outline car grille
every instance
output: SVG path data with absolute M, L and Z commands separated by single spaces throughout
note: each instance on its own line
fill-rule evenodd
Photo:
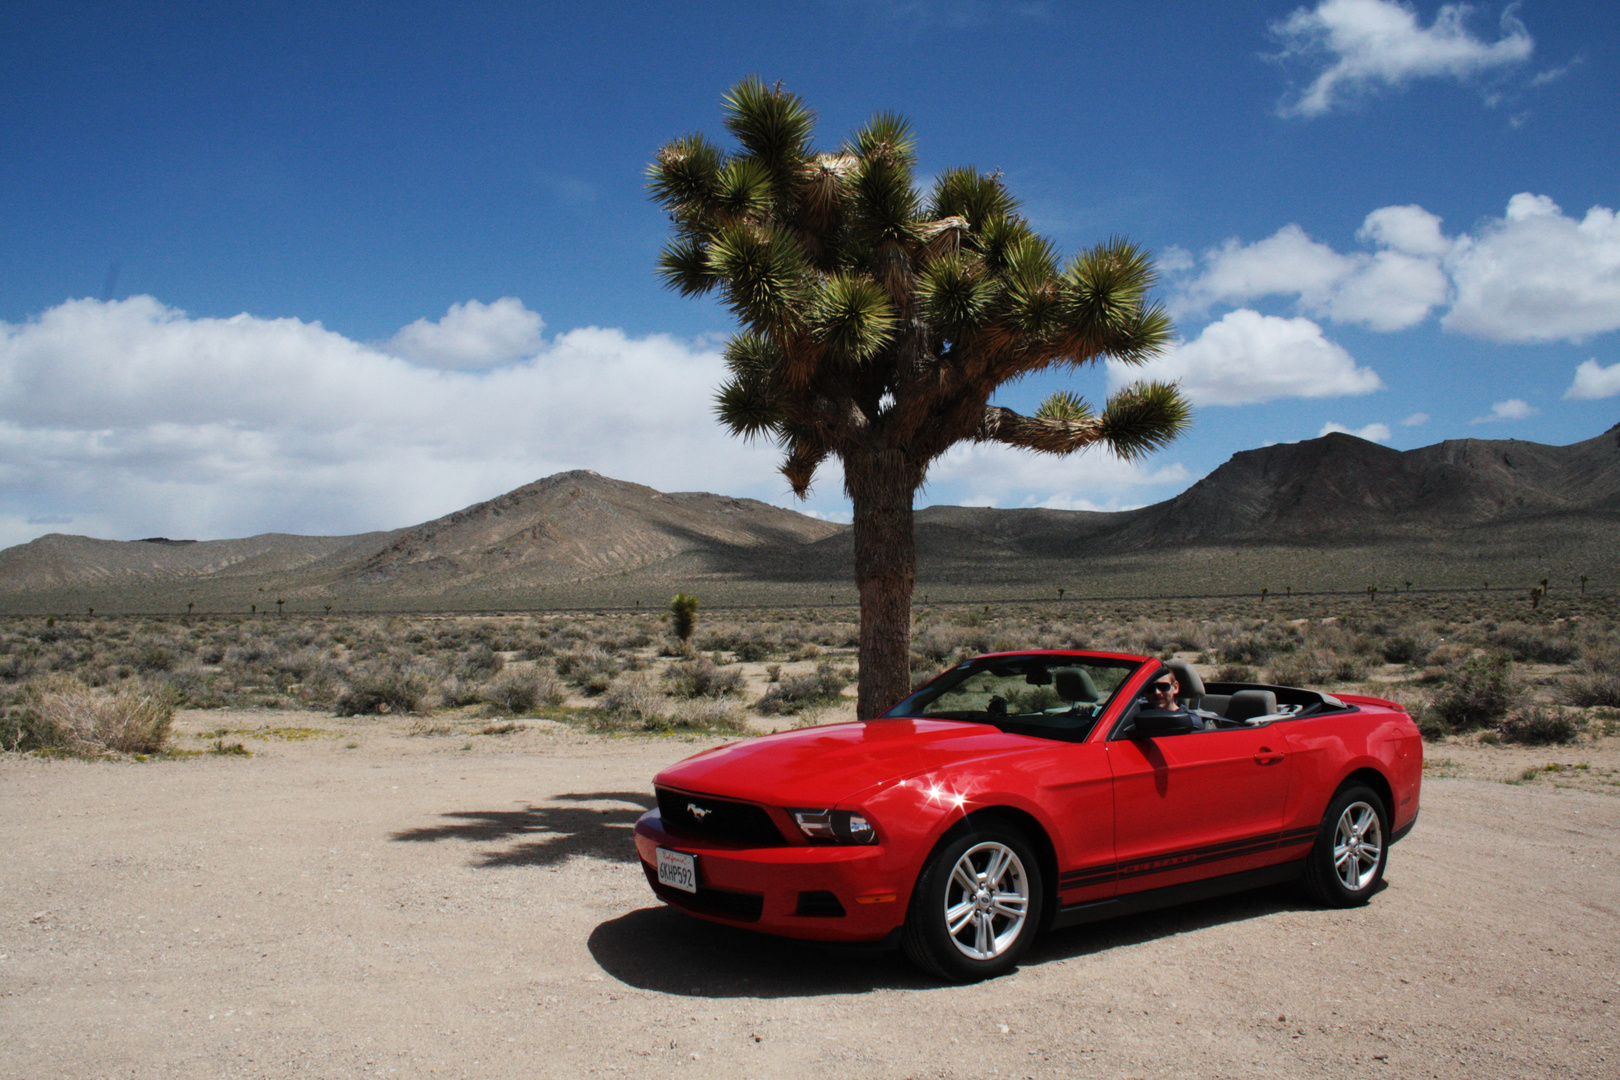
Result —
M 759 805 L 687 794 L 661 787 L 656 790 L 663 827 L 671 832 L 756 847 L 786 845 L 782 835 L 766 811 Z
M 653 890 L 658 897 L 673 906 L 744 922 L 759 921 L 763 908 L 763 896 L 759 894 L 705 887 L 700 886 L 695 894 L 663 885 L 658 881 L 656 869 L 643 862 L 643 870 Z

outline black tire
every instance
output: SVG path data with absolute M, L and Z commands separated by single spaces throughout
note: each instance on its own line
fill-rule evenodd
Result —
M 1312 897 L 1326 906 L 1345 908 L 1366 904 L 1379 887 L 1387 860 L 1390 831 L 1387 811 L 1378 793 L 1363 784 L 1352 784 L 1341 789 L 1331 801 L 1306 864 L 1305 884 Z
M 1031 944 L 1041 920 L 1044 893 L 1039 863 L 1026 837 L 1015 829 L 996 823 L 969 830 L 934 851 L 920 874 L 912 896 L 900 944 L 910 959 L 922 969 L 950 982 L 972 982 L 1000 975 L 1012 969 Z M 977 885 L 976 894 L 967 887 L 971 876 Z

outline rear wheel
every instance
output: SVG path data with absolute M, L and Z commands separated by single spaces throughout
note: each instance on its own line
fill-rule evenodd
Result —
M 1014 829 L 993 825 L 965 833 L 935 852 L 924 867 L 914 891 L 901 941 L 906 954 L 920 967 L 940 977 L 956 982 L 971 982 L 1003 974 L 1015 965 L 1032 942 L 1040 921 L 1043 894 L 1038 862 L 1026 839 Z
M 1342 789 L 1330 803 L 1315 844 L 1307 860 L 1306 885 L 1316 899 L 1329 906 L 1350 907 L 1365 904 L 1377 889 L 1383 874 L 1387 857 L 1387 812 L 1379 795 L 1369 787 L 1357 784 Z

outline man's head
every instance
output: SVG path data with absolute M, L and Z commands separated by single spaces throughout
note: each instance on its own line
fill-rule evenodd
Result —
M 1175 708 L 1175 696 L 1180 691 L 1179 683 L 1174 674 L 1167 670 L 1161 672 L 1147 685 L 1149 707 L 1160 708 Z

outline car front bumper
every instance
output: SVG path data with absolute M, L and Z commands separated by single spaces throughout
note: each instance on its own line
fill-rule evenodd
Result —
M 875 943 L 888 937 L 903 924 L 911 883 L 894 863 L 894 854 L 880 845 L 796 845 L 745 847 L 666 832 L 658 809 L 643 814 L 634 829 L 637 852 L 650 885 L 661 900 L 699 917 L 791 938 L 844 943 Z M 698 892 L 691 893 L 659 883 L 656 868 L 658 847 L 696 856 Z

